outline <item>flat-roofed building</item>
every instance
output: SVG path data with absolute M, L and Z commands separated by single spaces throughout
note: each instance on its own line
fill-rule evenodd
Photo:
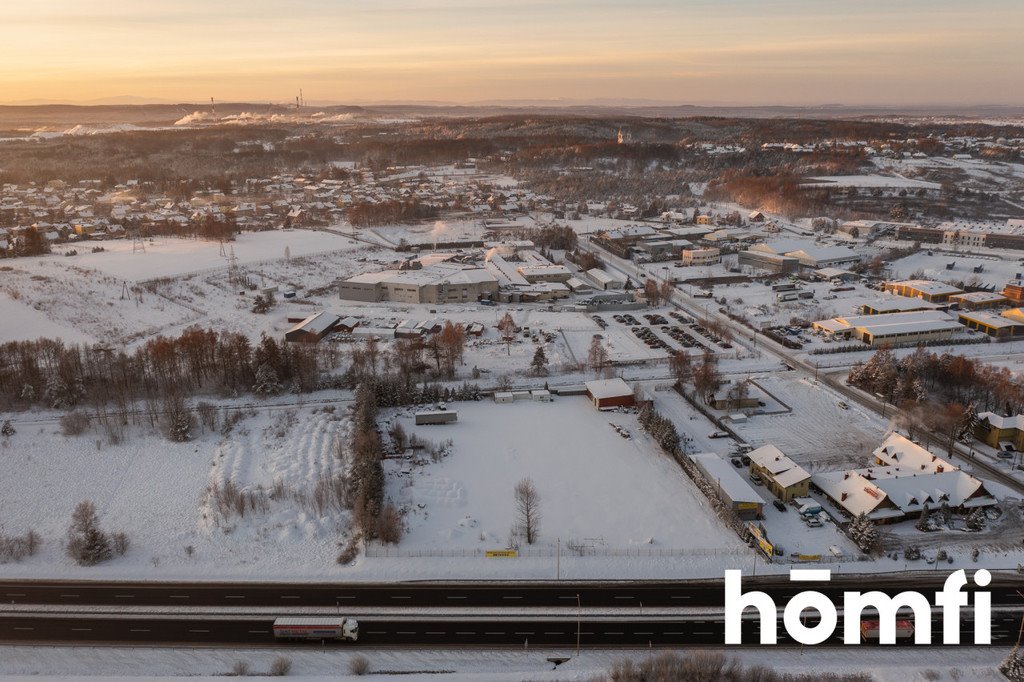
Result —
M 1006 284 L 1002 292 L 1004 296 L 1016 305 L 1024 303 L 1024 279 L 1019 278 L 1010 281 Z
M 800 267 L 799 261 L 795 258 L 772 253 L 748 250 L 739 251 L 737 262 L 740 267 L 747 266 L 755 269 L 780 273 L 792 273 L 798 271 Z
M 603 409 L 634 406 L 636 400 L 634 391 L 623 379 L 616 377 L 611 379 L 589 381 L 585 383 L 586 391 L 588 396 L 596 408 Z
M 937 309 L 937 304 L 933 304 L 919 299 L 913 299 L 900 296 L 887 296 L 886 298 L 862 304 L 860 307 L 860 312 L 866 315 L 876 315 L 903 312 L 908 312 Z
M 764 500 L 745 478 L 728 461 L 713 453 L 692 454 L 690 458 L 722 499 L 742 520 L 753 520 L 762 517 Z
M 812 327 L 830 335 L 845 338 L 856 338 L 869 345 L 876 346 L 884 343 L 894 345 L 919 343 L 923 341 L 944 340 L 952 337 L 954 333 L 963 329 L 960 323 L 939 310 L 839 317 L 814 322 Z
M 987 309 L 1007 304 L 1007 298 L 1000 293 L 980 291 L 951 295 L 948 302 L 958 304 L 960 309 L 969 311 Z
M 598 289 L 605 290 L 610 290 L 623 289 L 625 286 L 625 280 L 599 268 L 593 268 L 585 272 L 592 282 L 593 281 Z
M 885 290 L 901 296 L 917 298 L 934 303 L 946 303 L 952 295 L 963 293 L 959 288 L 945 283 L 928 280 L 904 280 L 906 281 L 885 282 Z
M 387 270 L 382 272 L 361 274 L 339 283 L 339 297 L 343 299 L 368 302 L 388 301 L 406 303 L 450 303 L 469 302 L 498 293 L 498 279 L 485 269 L 453 263 L 437 263 L 420 269 L 400 270 Z
M 959 312 L 958 317 L 960 323 L 970 329 L 980 331 L 996 339 L 1004 340 L 1024 337 L 1024 322 L 1011 319 L 1002 315 L 985 310 Z
M 713 247 L 708 248 L 683 250 L 681 253 L 681 263 L 686 266 L 703 266 L 721 263 L 721 253 L 720 249 Z

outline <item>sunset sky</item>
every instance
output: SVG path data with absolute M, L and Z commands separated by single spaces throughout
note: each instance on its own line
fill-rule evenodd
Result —
M 1024 1 L 1008 0 L 517 0 L 76 0 L 6 2 L 0 20 L 0 101 L 52 100 L 73 102 L 125 96 L 164 101 L 288 101 L 301 89 L 310 102 L 436 101 L 459 102 L 535 99 L 628 99 L 701 104 L 1024 104 Z

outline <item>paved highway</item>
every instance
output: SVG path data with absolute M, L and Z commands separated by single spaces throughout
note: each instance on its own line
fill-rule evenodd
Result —
M 44 617 L 0 616 L 0 643 L 65 644 L 145 644 L 205 646 L 237 645 L 256 646 L 280 645 L 384 648 L 399 647 L 460 648 L 465 647 L 571 649 L 576 647 L 578 634 L 580 648 L 619 648 L 722 646 L 724 642 L 724 623 L 710 618 L 680 619 L 519 619 L 360 619 L 360 636 L 357 644 L 341 642 L 274 642 L 271 618 L 204 618 L 186 619 L 171 617 L 122 618 L 118 617 Z M 997 614 L 992 624 L 993 644 L 1015 643 L 1020 623 L 1020 614 Z M 743 630 L 744 644 L 759 645 L 759 620 L 745 620 Z M 973 643 L 973 623 L 966 619 L 961 626 L 961 641 Z M 777 627 L 779 644 L 795 646 L 780 621 Z M 842 620 L 836 634 L 820 646 L 842 646 Z M 942 624 L 940 615 L 933 620 L 932 631 L 933 641 L 941 640 Z M 808 618 L 806 625 L 814 625 L 816 621 Z
M 0 604 L 33 605 L 145 607 L 295 607 L 522 608 L 557 608 L 576 607 L 621 609 L 723 607 L 724 595 L 721 581 L 576 583 L 568 582 L 532 583 L 401 583 L 391 584 L 263 583 L 212 583 L 0 581 Z M 832 583 L 790 583 L 788 577 L 744 578 L 743 590 L 766 590 L 781 606 L 793 595 L 810 587 L 840 601 L 844 589 L 876 589 L 892 594 L 908 589 L 931 591 L 940 589 L 947 573 L 939 569 L 933 573 L 865 577 L 848 574 L 834 574 Z M 990 588 L 993 605 L 1024 606 L 1019 590 L 1024 590 L 1024 576 L 996 576 Z

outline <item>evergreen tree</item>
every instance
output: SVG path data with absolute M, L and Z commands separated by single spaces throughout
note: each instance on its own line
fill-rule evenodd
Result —
M 542 346 L 538 346 L 531 362 L 531 372 L 538 376 L 542 375 L 547 373 L 546 363 L 547 365 L 547 358 Z
M 259 367 L 256 373 L 255 382 L 253 389 L 254 394 L 266 396 L 269 395 L 275 395 L 281 392 L 282 387 L 277 374 L 273 366 L 268 363 L 263 363 Z
M 101 531 L 95 507 L 90 501 L 83 501 L 76 506 L 72 516 L 72 521 L 68 530 L 67 553 L 80 565 L 89 566 L 98 564 L 111 558 L 112 552 L 109 539 L 106 534 Z
M 927 502 L 923 506 L 919 519 L 915 526 L 916 529 L 920 531 L 924 531 L 928 530 L 930 512 Z
M 14 435 L 16 431 L 12 424 L 10 420 L 5 420 L 0 428 L 0 435 L 7 437 Z

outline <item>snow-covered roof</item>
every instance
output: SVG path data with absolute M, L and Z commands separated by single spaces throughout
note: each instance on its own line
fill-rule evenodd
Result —
M 962 291 L 960 288 L 941 282 L 926 280 L 904 280 L 906 281 L 887 282 L 885 286 L 890 287 L 897 286 L 906 287 L 925 294 L 932 295 L 956 294 Z
M 952 295 L 950 300 L 962 301 L 974 303 L 979 303 L 1000 302 L 1007 298 L 1001 294 L 997 292 L 976 291 Z
M 755 503 L 763 505 L 764 500 L 738 472 L 731 464 L 717 454 L 709 453 L 698 453 L 690 456 L 691 460 L 703 471 L 713 485 L 720 488 L 733 503 Z
M 828 472 L 814 475 L 811 481 L 836 503 L 852 515 L 863 513 L 872 519 L 892 518 L 921 511 L 926 504 L 932 509 L 936 509 L 944 502 L 953 507 L 978 507 L 994 504 L 996 500 L 984 486 L 982 481 L 960 470 L 924 473 L 900 466 Z
M 604 270 L 599 268 L 593 268 L 587 271 L 587 275 L 599 283 L 604 285 L 615 282 L 623 283 L 624 280 L 611 274 Z
M 997 429 L 1016 429 L 1024 431 L 1024 414 L 1020 414 L 1008 417 L 1003 416 L 992 412 L 982 412 L 977 415 L 980 421 L 987 421 L 989 425 Z
M 338 322 L 340 318 L 336 315 L 322 311 L 308 317 L 291 328 L 288 333 L 299 331 L 304 331 L 316 334 L 322 334 Z
M 886 465 L 898 466 L 906 470 L 912 470 L 918 473 L 928 473 L 955 470 L 959 467 L 935 455 L 923 447 L 913 442 L 901 434 L 893 433 L 885 440 L 881 446 L 872 452 L 876 460 Z
M 627 396 L 633 395 L 633 390 L 620 376 L 615 378 L 602 380 L 596 380 L 585 382 L 586 390 L 596 399 L 603 399 Z
M 754 450 L 748 454 L 752 462 L 772 475 L 778 484 L 784 487 L 789 487 L 810 478 L 810 474 L 774 445 L 769 444 Z

